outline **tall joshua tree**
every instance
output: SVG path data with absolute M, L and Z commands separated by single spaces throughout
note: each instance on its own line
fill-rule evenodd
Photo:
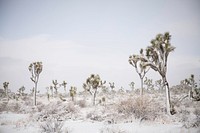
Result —
M 30 78 L 34 83 L 35 84 L 34 87 L 34 105 L 36 106 L 37 105 L 36 100 L 37 87 L 40 73 L 42 72 L 43 67 L 42 62 L 34 62 L 30 64 L 28 70 L 29 68 L 29 70 L 31 73 L 31 78 Z
M 8 88 L 9 82 L 5 82 L 4 81 L 3 86 L 7 100 L 9 100 L 8 93 Z
M 86 83 L 83 84 L 83 88 L 87 91 L 92 95 L 93 95 L 93 105 L 95 105 L 95 102 L 97 91 L 98 88 L 101 87 L 101 80 L 99 75 L 97 74 L 98 75 L 92 74 L 91 73 L 90 77 L 87 78 Z
M 161 75 L 163 83 L 164 88 L 165 86 L 166 92 L 166 103 L 167 113 L 169 114 L 173 114 L 174 112 L 173 106 L 171 105 L 170 96 L 170 91 L 169 84 L 166 77 L 167 71 L 167 65 L 169 53 L 175 50 L 175 47 L 171 45 L 170 41 L 171 39 L 171 35 L 167 32 L 163 34 L 158 34 L 155 39 L 154 39 L 151 41 L 151 45 L 146 48 L 146 57 L 144 56 L 140 56 L 140 59 L 144 62 L 143 66 L 150 66 L 150 67 Z
M 139 76 L 141 81 L 140 96 L 144 95 L 143 94 L 143 85 L 144 81 L 143 81 L 145 76 L 148 71 L 149 71 L 150 67 L 142 65 L 144 64 L 143 60 L 141 60 L 141 57 L 145 56 L 143 54 L 143 49 L 140 50 L 140 55 L 133 55 L 129 56 L 129 62 L 135 69 Z

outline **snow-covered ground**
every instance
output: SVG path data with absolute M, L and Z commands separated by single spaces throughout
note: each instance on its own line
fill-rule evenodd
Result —
M 67 120 L 69 121 L 65 121 L 63 126 L 62 129 L 63 132 L 68 131 L 72 133 L 107 133 L 105 132 L 110 133 L 116 132 L 117 133 L 121 132 L 128 133 L 199 133 L 200 129 L 196 128 L 189 129 L 183 128 L 181 124 L 175 124 L 177 125 L 171 124 L 154 124 L 146 122 L 142 124 L 138 122 L 126 123 L 114 124 L 110 124 L 103 122 L 96 122 L 77 120 L 78 121 L 71 120 Z M 9 113 L 7 114 L 0 114 L 0 120 L 1 124 L 0 129 L 0 133 L 33 133 L 42 132 L 37 124 L 38 123 L 34 123 L 24 126 L 25 122 L 29 119 L 28 115 L 27 115 Z M 20 124 L 18 125 L 14 124 L 16 123 Z
M 56 127 L 56 133 L 200 133 L 199 122 L 200 107 L 199 102 L 195 102 L 187 99 L 176 105 L 176 114 L 172 116 L 167 115 L 165 112 L 165 99 L 164 94 L 150 94 L 144 95 L 142 101 L 138 94 L 134 93 L 119 92 L 121 93 L 98 94 L 95 107 L 92 104 L 92 98 L 90 95 L 80 94 L 75 97 L 75 101 L 73 103 L 70 96 L 65 97 L 65 102 L 58 97 L 52 98 L 48 101 L 45 95 L 38 96 L 38 106 L 32 106 L 32 96 L 24 97 L 18 100 L 11 99 L 6 103 L 0 100 L 0 133 L 49 133 L 53 131 L 52 128 Z M 180 95 L 172 95 L 175 100 Z M 106 101 L 102 102 L 98 101 L 105 97 Z

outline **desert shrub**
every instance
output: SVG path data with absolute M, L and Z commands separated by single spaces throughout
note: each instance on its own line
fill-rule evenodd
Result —
M 196 108 L 194 112 L 194 114 L 196 117 L 194 120 L 193 127 L 200 127 L 200 108 Z
M 85 108 L 86 106 L 86 101 L 84 100 L 79 100 L 77 103 L 81 108 Z
M 117 109 L 118 113 L 122 113 L 129 116 L 134 115 L 134 117 L 138 119 L 139 118 L 144 119 L 142 118 L 153 120 L 160 114 L 158 113 L 162 111 L 161 110 L 158 103 L 157 103 L 150 99 L 146 97 L 138 97 L 134 99 L 132 98 L 130 98 L 126 100 L 122 101 L 117 105 Z
M 101 115 L 96 112 L 91 112 L 87 114 L 86 117 L 88 119 L 95 121 L 99 121 L 99 122 L 104 120 Z
M 0 105 L 0 112 L 6 111 L 6 107 L 7 103 L 5 103 L 1 102 Z
M 8 111 L 18 113 L 19 112 L 21 107 L 20 103 L 13 101 L 9 101 L 6 106 L 5 109 L 5 111 Z
M 78 114 L 79 109 L 77 105 L 76 107 L 73 102 L 68 103 L 67 105 L 62 103 L 49 103 L 49 104 L 44 106 L 41 112 L 37 114 L 36 119 L 38 121 L 43 122 L 41 121 L 46 121 L 46 119 L 53 117 L 60 121 L 63 121 L 67 119 L 76 118 L 76 117 Z
M 41 112 L 44 108 L 44 104 L 41 102 L 37 102 L 37 106 L 38 112 Z
M 105 128 L 100 129 L 100 133 L 125 133 L 127 132 L 118 128 L 104 127 Z
M 182 120 L 183 126 L 187 128 L 192 128 L 190 127 L 195 128 L 196 128 L 200 127 L 200 109 L 197 108 L 193 111 L 195 112 L 184 111 L 188 113 L 186 114 L 183 113 L 182 116 Z
M 40 126 L 41 130 L 42 133 L 62 133 L 62 128 L 64 124 L 63 123 L 63 122 L 56 120 L 58 119 L 52 118 L 47 119 L 44 123 L 43 122 Z
M 78 110 L 75 106 L 73 102 L 72 102 L 68 103 L 68 104 L 66 108 L 67 113 L 77 113 Z

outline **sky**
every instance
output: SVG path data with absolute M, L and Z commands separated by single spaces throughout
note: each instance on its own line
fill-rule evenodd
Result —
M 10 82 L 9 87 L 14 92 L 22 86 L 26 87 L 27 93 L 34 85 L 30 78 L 31 75 L 28 69 L 29 64 L 36 61 L 43 61 L 43 68 L 38 85 L 38 89 L 42 92 L 46 91 L 46 87 L 52 85 L 52 80 L 56 79 L 61 83 L 64 79 L 68 84 L 68 88 L 71 86 L 77 86 L 80 91 L 82 90 L 82 85 L 90 74 L 99 74 L 102 80 L 109 82 L 115 82 L 116 88 L 121 88 L 130 89 L 128 84 L 133 81 L 136 83 L 136 88 L 140 87 L 139 77 L 134 68 L 128 62 L 129 55 L 138 54 L 141 48 L 145 48 L 149 45 L 151 40 L 159 33 L 169 32 L 172 35 L 171 44 L 176 47 L 175 51 L 171 53 L 169 57 L 167 78 L 169 81 L 170 86 L 177 85 L 182 80 L 190 76 L 190 74 L 194 74 L 196 79 L 200 79 L 200 14 L 200 1 L 196 0 L 109 0 L 61 0 L 57 1 L 53 0 L 36 0 L 32 1 L 28 0 L 0 0 L 0 88 L 3 88 L 3 82 L 7 81 Z M 155 80 L 160 79 L 160 76 L 152 70 L 146 75 Z

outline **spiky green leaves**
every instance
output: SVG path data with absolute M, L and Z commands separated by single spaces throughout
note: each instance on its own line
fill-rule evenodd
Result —
M 73 97 L 76 95 L 77 88 L 73 86 L 72 85 L 70 90 L 69 90 L 70 92 L 70 96 Z
M 4 89 L 7 89 L 9 84 L 9 82 L 4 82 L 3 85 Z
M 32 75 L 32 77 L 30 79 L 34 82 L 36 82 L 37 77 L 39 77 L 39 75 L 42 71 L 43 67 L 42 62 L 34 62 L 30 64 L 28 68 Z
M 30 72 L 36 74 L 34 75 L 39 75 L 42 71 L 43 67 L 42 62 L 34 62 L 30 64 L 28 68 Z
M 63 81 L 62 85 L 65 89 L 66 88 L 67 82 L 65 81 Z
M 90 77 L 87 78 L 86 83 L 87 84 L 91 86 L 92 86 L 93 89 L 98 89 L 96 88 L 100 85 L 101 81 L 100 77 L 97 73 L 97 75 L 91 74 Z

